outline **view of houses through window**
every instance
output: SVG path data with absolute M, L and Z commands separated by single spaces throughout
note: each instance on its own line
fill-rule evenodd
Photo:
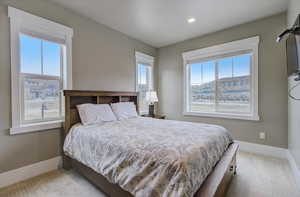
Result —
M 239 113 L 251 113 L 251 63 L 252 53 L 247 53 L 241 55 L 228 57 L 219 59 L 191 64 L 189 66 L 190 83 L 189 88 L 189 105 L 188 107 L 190 112 L 216 112 Z

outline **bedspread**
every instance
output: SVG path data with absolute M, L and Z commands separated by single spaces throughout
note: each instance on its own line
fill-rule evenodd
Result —
M 200 187 L 213 168 L 220 159 L 232 141 L 230 134 L 225 128 L 215 125 L 158 119 L 140 117 L 125 120 L 109 122 L 102 125 L 98 125 L 84 126 L 79 124 L 72 127 L 64 142 L 64 150 L 67 155 L 89 167 L 107 178 L 109 182 L 116 184 L 136 197 L 192 197 Z

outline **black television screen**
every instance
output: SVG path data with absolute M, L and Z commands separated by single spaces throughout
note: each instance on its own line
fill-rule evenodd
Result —
M 299 73 L 300 71 L 300 35 L 298 35 L 290 34 L 286 42 L 287 58 L 287 72 L 288 76 L 293 75 L 291 74 Z

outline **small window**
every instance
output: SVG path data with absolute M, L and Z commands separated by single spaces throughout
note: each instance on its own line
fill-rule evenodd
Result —
M 152 79 L 151 81 L 152 73 L 151 69 L 152 70 L 151 66 L 147 65 L 139 64 L 137 66 L 137 90 L 139 93 L 139 107 L 140 113 L 148 113 L 148 105 L 146 101 L 146 92 L 150 91 L 152 88 Z
M 154 58 L 145 54 L 139 53 L 141 52 L 136 52 L 136 89 L 139 93 L 139 110 L 140 114 L 148 114 L 148 108 L 149 110 L 148 104 L 146 101 L 146 92 L 151 91 L 153 88 L 153 71 L 152 73 L 153 68 Z
M 257 98 L 258 94 L 257 87 L 257 52 L 258 43 L 256 38 L 251 40 L 257 44 L 249 43 L 250 40 L 244 41 L 238 41 L 222 45 L 185 53 L 184 55 L 185 65 L 185 110 L 184 114 L 188 115 L 209 116 L 213 117 L 232 118 L 257 120 L 258 118 Z
M 11 134 L 16 134 L 26 132 L 50 129 L 60 127 L 64 117 L 64 99 L 62 93 L 62 89 L 71 89 L 72 84 L 71 79 L 71 51 L 73 30 L 67 27 L 11 7 L 9 7 L 9 14 L 11 26 L 11 52 L 12 92 L 12 127 L 10 130 Z

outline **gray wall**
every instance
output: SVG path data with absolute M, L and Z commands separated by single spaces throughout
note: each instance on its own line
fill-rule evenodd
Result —
M 10 54 L 9 31 L 9 21 L 7 15 L 7 4 L 15 7 L 71 27 L 74 29 L 73 48 L 73 89 L 117 90 L 130 91 L 134 91 L 135 87 L 135 66 L 134 49 L 155 56 L 156 54 L 156 49 L 126 36 L 105 26 L 71 12 L 45 0 L 2 0 L 0 4 L 0 111 L 0 173 L 54 157 L 60 154 L 60 130 L 44 131 L 13 136 L 9 136 L 9 129 L 11 126 L 10 83 Z
M 286 148 L 287 144 L 287 87 L 285 47 L 284 43 L 277 44 L 275 41 L 276 36 L 286 28 L 286 14 L 280 14 L 257 21 L 230 28 L 225 30 L 182 42 L 159 49 L 158 71 L 159 89 L 159 104 L 160 112 L 167 115 L 167 117 L 171 119 L 210 123 L 223 125 L 232 133 L 235 139 L 250 142 Z M 183 109 L 183 69 L 182 52 L 206 47 L 241 39 L 257 35 L 260 35 L 261 41 L 259 51 L 259 114 L 261 118 L 260 122 L 212 118 L 192 117 L 186 117 L 182 115 Z M 260 141 L 257 134 L 261 131 L 266 131 L 267 137 L 265 141 Z
M 300 101 L 296 101 L 290 98 L 289 97 L 288 104 L 288 110 L 289 114 L 288 118 L 289 142 L 289 149 L 300 169 L 300 145 L 299 141 L 300 137 L 300 114 L 299 110 L 300 108 Z M 298 14 L 300 14 L 300 1 L 298 0 L 291 0 L 289 5 L 288 14 L 288 22 L 289 26 L 292 26 Z M 300 87 L 298 87 L 291 93 L 298 98 L 300 98 Z M 296 84 L 292 77 L 289 80 L 289 86 L 291 87 Z

